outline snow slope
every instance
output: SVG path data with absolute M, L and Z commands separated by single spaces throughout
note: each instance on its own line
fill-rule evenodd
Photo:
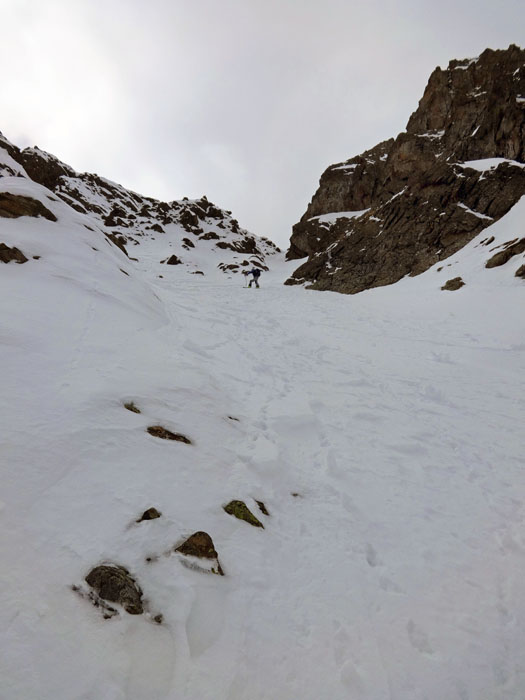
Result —
M 177 267 L 161 279 L 154 251 L 134 265 L 99 232 L 85 229 L 85 216 L 50 198 L 48 191 L 21 178 L 3 178 L 0 186 L 39 198 L 59 219 L 0 219 L 0 241 L 42 258 L 0 266 L 2 400 L 0 450 L 2 468 L 0 626 L 1 700 L 269 700 L 522 700 L 525 690 L 525 603 L 521 588 L 525 573 L 523 417 L 524 399 L 523 281 L 513 276 L 524 257 L 487 271 L 483 265 L 490 252 L 480 241 L 494 235 L 491 248 L 514 238 L 525 214 L 525 200 L 454 257 L 420 276 L 351 297 L 282 286 L 291 269 L 282 260 L 261 276 L 261 290 L 242 289 L 242 280 L 192 277 Z M 120 614 L 109 620 L 74 591 L 92 567 L 105 561 L 124 565 L 138 579 L 148 603 L 145 615 Z M 167 552 L 198 529 L 211 534 L 226 576 L 214 576 L 183 567 L 181 556 Z M 265 525 L 256 529 L 221 510 L 230 499 L 243 499 Z M 193 445 L 158 440 L 145 430 L 157 424 L 189 436 Z M 454 293 L 439 289 L 451 276 L 461 276 L 467 285 Z M 163 512 L 158 520 L 134 522 L 151 505 Z M 264 501 L 271 515 L 261 515 L 253 499 Z M 136 415 L 123 407 L 131 400 L 142 412 Z

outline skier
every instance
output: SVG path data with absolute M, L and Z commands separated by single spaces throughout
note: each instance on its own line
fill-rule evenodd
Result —
M 258 268 L 254 268 L 248 273 L 252 275 L 253 279 L 251 279 L 248 286 L 251 288 L 252 284 L 252 282 L 256 282 L 255 283 L 256 288 L 259 288 L 259 284 L 258 281 L 261 274 L 261 272 Z

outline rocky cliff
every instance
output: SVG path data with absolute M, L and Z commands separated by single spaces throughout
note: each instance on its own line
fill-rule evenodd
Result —
M 241 227 L 230 211 L 223 210 L 204 197 L 196 200 L 185 199 L 163 202 L 138 194 L 95 174 L 77 172 L 54 156 L 38 148 L 19 149 L 0 133 L 0 178 L 25 177 L 45 187 L 78 212 L 89 217 L 89 225 L 102 231 L 111 242 L 127 255 L 137 259 L 144 255 L 151 257 L 153 250 L 160 252 L 158 262 L 185 266 L 188 272 L 203 274 L 201 261 L 205 260 L 229 275 L 237 273 L 244 267 L 255 265 L 267 270 L 267 258 L 280 250 L 269 240 L 252 234 Z
M 417 109 L 410 118 L 405 132 L 353 158 L 331 166 L 322 174 L 319 187 L 301 220 L 294 226 L 287 259 L 309 258 L 293 274 L 286 284 L 309 283 L 313 289 L 352 293 L 395 282 L 407 275 L 416 275 L 456 252 L 489 225 L 504 215 L 525 193 L 525 51 L 513 45 L 506 50 L 486 50 L 478 58 L 451 61 L 447 69 L 435 68 Z

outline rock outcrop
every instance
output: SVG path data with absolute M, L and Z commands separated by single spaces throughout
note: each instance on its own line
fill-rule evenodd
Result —
M 245 256 L 249 256 L 248 264 L 258 264 L 266 270 L 265 259 L 280 250 L 267 238 L 256 236 L 241 227 L 230 211 L 219 208 L 204 196 L 193 201 L 187 198 L 165 202 L 135 193 L 116 183 L 94 174 L 78 172 L 52 155 L 36 147 L 22 150 L 10 142 L 0 132 L 0 149 L 7 152 L 8 158 L 0 158 L 0 177 L 27 177 L 50 190 L 56 198 L 65 202 L 79 213 L 89 215 L 91 222 L 105 233 L 109 241 L 127 255 L 129 246 L 138 246 L 152 239 L 164 241 L 167 265 L 186 265 L 191 273 L 194 266 L 190 252 L 194 247 L 214 249 L 220 262 L 228 261 L 233 266 L 223 272 L 229 275 L 239 272 Z M 0 216 L 43 216 L 55 222 L 56 217 L 39 202 L 7 193 L 0 193 Z
M 18 218 L 23 216 L 36 217 L 41 216 L 51 221 L 56 222 L 57 218 L 39 201 L 32 198 L 20 195 L 16 195 L 6 192 L 0 193 L 0 217 L 7 218 Z
M 441 290 L 448 291 L 456 291 L 465 285 L 461 277 L 456 277 L 447 281 L 441 288 Z
M 294 226 L 287 259 L 309 258 L 293 274 L 286 284 L 310 283 L 310 288 L 350 293 L 395 282 L 407 275 L 416 275 L 455 253 L 485 228 L 507 213 L 525 192 L 525 51 L 511 45 L 507 50 L 486 50 L 477 58 L 451 62 L 446 70 L 437 68 L 432 74 L 418 108 L 410 118 L 405 132 L 356 157 L 330 167 L 322 175 L 319 187 L 300 222 Z

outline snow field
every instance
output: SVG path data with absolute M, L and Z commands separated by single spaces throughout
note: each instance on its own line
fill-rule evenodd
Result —
M 495 234 L 492 247 L 511 239 L 525 212 L 523 202 L 457 255 L 416 278 L 350 297 L 281 286 L 291 265 L 277 262 L 262 277 L 260 290 L 242 290 L 242 279 L 196 278 L 179 269 L 160 266 L 154 250 L 135 266 L 59 204 L 48 202 L 60 222 L 14 220 L 3 228 L 1 240 L 43 256 L 39 261 L 1 267 L 2 328 L 0 348 L 4 372 L 1 449 L 3 473 L 0 675 L 5 700 L 288 700 L 292 698 L 343 700 L 520 700 L 524 689 L 525 606 L 520 588 L 525 572 L 522 432 L 524 409 L 523 281 L 512 277 L 517 260 L 489 271 L 482 267 L 490 251 L 479 242 Z M 71 590 L 94 565 L 112 561 L 128 567 L 143 589 L 147 610 L 143 616 L 120 615 L 110 620 Z M 198 529 L 213 536 L 225 578 L 189 569 L 172 548 Z M 264 524 L 264 531 L 228 516 L 221 507 L 232 499 L 243 499 Z M 147 434 L 146 427 L 159 424 L 189 436 L 194 444 L 169 443 Z M 441 292 L 440 285 L 459 274 L 467 284 L 457 292 Z M 151 505 L 163 512 L 157 521 L 134 522 Z M 142 410 L 138 415 L 122 408 L 131 399 Z M 253 499 L 264 501 L 271 516 L 262 516 Z

